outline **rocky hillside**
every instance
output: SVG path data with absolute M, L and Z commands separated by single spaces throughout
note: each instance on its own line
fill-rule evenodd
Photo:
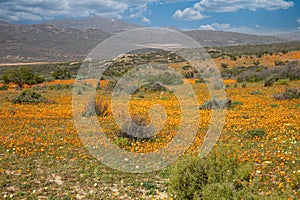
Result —
M 47 22 L 46 24 L 54 25 L 55 26 L 65 27 L 69 28 L 82 30 L 86 30 L 90 28 L 97 29 L 99 29 L 108 33 L 113 33 L 111 34 L 122 32 L 128 30 L 129 30 L 140 27 L 140 26 L 126 22 L 116 19 L 111 19 L 94 16 L 96 17 L 92 17 L 80 20 L 71 20 L 73 19 L 65 20 L 52 20 Z

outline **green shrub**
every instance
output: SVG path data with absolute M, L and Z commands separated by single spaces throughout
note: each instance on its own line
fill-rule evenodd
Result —
M 252 63 L 256 66 L 259 66 L 260 62 L 259 60 L 256 60 Z
M 178 75 L 172 74 L 168 72 L 163 73 L 165 74 L 152 75 L 148 75 L 145 77 L 140 77 L 142 78 L 141 80 L 145 81 L 145 82 L 150 84 L 161 83 L 163 85 L 179 85 L 183 84 L 183 80 Z
M 237 162 L 236 155 L 230 155 L 230 151 L 220 148 L 213 151 L 203 158 L 192 156 L 188 156 L 177 161 L 171 171 L 169 186 L 169 193 L 176 199 L 238 199 L 241 197 L 240 192 L 246 188 L 250 180 L 250 172 L 252 171 L 252 167 L 248 164 L 241 164 Z
M 8 90 L 9 86 L 8 88 L 8 85 L 4 84 L 1 86 L 0 87 L 0 91 L 7 90 Z
M 242 83 L 242 88 L 246 88 L 247 87 L 247 83 Z
M 54 70 L 56 71 L 51 72 L 51 76 L 55 79 L 67 79 L 71 78 L 71 74 L 69 70 L 65 67 L 58 67 Z
M 121 138 L 118 138 L 115 140 L 114 141 L 115 144 L 122 148 L 122 147 L 126 147 L 131 146 L 131 142 L 129 138 L 125 138 L 119 137 Z
M 269 104 L 269 106 L 273 108 L 277 108 L 278 106 L 278 104 Z
M 27 89 L 20 93 L 17 97 L 12 100 L 12 103 L 34 103 L 47 102 L 46 98 L 42 97 L 42 95 L 30 89 Z
M 259 137 L 263 137 L 267 134 L 266 133 L 263 129 L 252 129 L 254 130 L 249 130 L 245 133 L 245 137 L 252 138 Z
M 286 63 L 281 60 L 275 60 L 274 62 L 275 66 L 279 66 L 286 65 L 284 64 Z
M 201 159 L 197 157 L 188 157 L 178 162 L 177 162 L 174 168 L 171 172 L 170 180 L 169 185 L 169 193 L 175 196 L 176 199 L 197 199 L 201 198 L 202 194 L 202 189 L 208 182 L 208 163 Z
M 237 101 L 233 101 L 231 105 L 232 106 L 243 105 L 243 102 Z
M 3 72 L 1 77 L 4 82 L 7 83 L 14 83 L 18 85 L 18 86 L 22 88 L 24 84 L 32 85 L 37 84 L 44 82 L 44 77 L 38 74 L 34 73 L 34 70 L 33 72 L 32 68 L 25 66 L 14 69 L 8 69 L 4 71 Z
M 50 90 L 71 90 L 73 88 L 73 84 L 55 84 L 53 85 L 49 85 L 46 87 Z
M 250 94 L 253 95 L 263 95 L 263 92 L 262 91 L 254 90 L 256 91 L 251 91 Z
M 288 86 L 288 84 L 289 80 L 287 79 L 280 79 L 275 83 L 278 85 L 284 85 Z
M 153 92 L 162 91 L 160 92 L 165 91 L 167 91 L 167 89 L 162 85 L 158 83 L 148 83 L 150 84 L 146 84 L 142 86 L 139 90 L 140 91 L 146 91 L 144 92 L 148 91 Z
M 38 90 L 46 90 L 47 88 L 47 86 L 46 85 L 40 86 L 42 85 L 36 85 L 32 87 L 32 89 L 37 91 Z
M 230 99 L 222 100 L 216 100 L 214 99 L 210 101 L 205 101 L 202 105 L 197 108 L 200 109 L 223 109 L 227 107 L 231 107 L 232 103 Z
M 215 183 L 207 185 L 202 189 L 203 200 L 224 200 L 233 199 L 233 192 L 231 188 L 227 185 L 223 183 Z
M 198 84 L 201 83 L 205 83 L 205 79 L 204 81 L 203 77 L 200 77 L 194 82 Z
M 221 63 L 221 67 L 224 69 L 226 69 L 228 66 L 228 64 L 226 63 Z
M 272 76 L 267 77 L 264 82 L 264 87 L 270 87 L 279 79 L 275 76 L 271 75 Z

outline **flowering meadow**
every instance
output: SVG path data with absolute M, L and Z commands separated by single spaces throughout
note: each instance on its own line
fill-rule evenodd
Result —
M 21 91 L 10 90 L 0 92 L 0 199 L 172 199 L 167 192 L 168 185 L 169 169 L 172 165 L 163 170 L 144 174 L 130 174 L 111 169 L 102 164 L 86 150 L 78 134 L 73 120 L 72 103 L 72 90 L 42 90 L 41 95 L 52 102 L 29 104 L 13 104 L 10 100 L 18 95 Z M 251 164 L 251 179 L 255 184 L 262 199 L 274 198 L 287 199 L 298 199 L 300 187 L 300 99 L 284 100 L 276 100 L 272 95 L 285 91 L 286 85 L 275 84 L 271 87 L 264 87 L 262 83 L 250 83 L 246 86 L 231 80 L 225 80 L 226 90 L 226 96 L 232 100 L 232 106 L 226 110 L 226 120 L 225 125 L 217 145 L 221 145 L 231 150 L 228 156 L 237 155 L 238 162 Z M 110 92 L 105 90 L 97 90 L 96 100 L 108 105 L 104 114 L 98 116 L 98 120 L 111 142 L 128 151 L 142 153 L 153 152 L 167 145 L 172 139 L 178 129 L 181 114 L 180 105 L 175 96 L 172 92 L 156 92 L 132 95 L 129 108 L 131 116 L 149 121 L 147 111 L 153 104 L 160 104 L 165 108 L 167 115 L 166 124 L 160 133 L 150 140 L 135 140 L 118 136 L 118 128 L 113 118 L 110 103 Z M 210 123 L 211 115 L 211 110 L 205 109 L 198 111 L 200 119 L 196 137 L 192 145 L 188 149 L 186 154 L 191 155 L 199 154 L 202 142 Z M 210 98 L 205 84 L 190 80 L 196 94 L 199 106 Z M 300 88 L 300 81 L 291 81 L 288 86 Z M 55 81 L 61 84 L 73 84 L 69 81 Z

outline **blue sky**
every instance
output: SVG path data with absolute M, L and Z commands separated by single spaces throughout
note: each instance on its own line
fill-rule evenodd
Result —
M 41 23 L 48 20 L 54 19 L 75 18 L 73 19 L 83 18 L 91 16 L 99 16 L 111 18 L 116 18 L 146 26 L 157 27 L 171 27 L 186 30 L 219 30 L 261 34 L 273 34 L 283 32 L 300 31 L 300 0 L 189 0 L 187 1 L 177 0 L 87 0 L 83 1 L 79 0 L 13 0 L 0 0 L 0 20 L 15 23 Z

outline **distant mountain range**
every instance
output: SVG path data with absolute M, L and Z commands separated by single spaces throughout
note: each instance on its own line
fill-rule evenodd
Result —
M 184 33 L 198 42 L 203 46 L 228 46 L 233 45 L 254 44 L 262 44 L 277 43 L 284 42 L 284 39 L 278 37 L 272 36 L 261 36 L 249 34 L 247 34 L 232 32 L 205 30 L 196 30 L 194 31 L 185 31 Z
M 46 61 L 50 62 L 57 61 L 78 61 L 84 59 L 88 53 L 102 41 L 114 34 L 135 28 L 140 26 L 119 20 L 96 17 L 92 17 L 81 20 L 57 20 L 49 21 L 45 24 L 23 25 L 10 24 L 5 22 L 0 21 L 0 63 L 8 63 L 31 62 Z M 298 41 L 299 37 L 287 34 L 275 36 L 261 36 L 237 33 L 216 31 L 198 31 L 185 31 L 184 33 L 196 40 L 203 46 L 220 46 L 244 44 L 255 44 L 278 43 L 293 40 L 294 36 Z
M 292 41 L 300 41 L 300 30 L 296 32 L 292 32 L 280 34 L 273 35 L 275 36 L 285 40 Z
M 69 19 L 65 20 L 52 20 L 45 23 L 51 25 L 56 26 L 65 27 L 74 29 L 85 30 L 92 28 L 93 29 L 99 29 L 108 33 L 112 33 L 112 34 L 121 32 L 129 30 L 140 27 L 140 26 L 126 22 L 116 19 L 111 19 L 99 17 L 91 17 L 86 19 L 78 20 L 73 20 Z

